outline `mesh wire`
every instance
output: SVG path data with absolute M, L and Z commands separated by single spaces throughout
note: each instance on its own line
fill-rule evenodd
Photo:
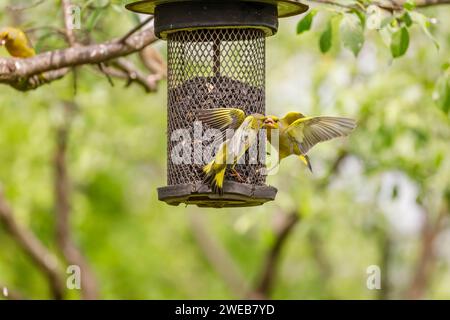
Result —
M 265 114 L 265 36 L 262 30 L 248 28 L 249 29 L 204 29 L 189 31 L 180 31 L 168 35 L 168 185 L 174 185 L 201 182 L 203 178 L 200 165 L 190 164 L 174 164 L 171 160 L 172 149 L 179 142 L 170 140 L 172 132 L 178 129 L 192 128 L 196 120 L 196 110 L 224 107 L 237 107 L 243 110 L 248 114 L 256 113 Z M 236 170 L 247 184 L 261 185 L 265 184 L 265 178 L 260 172 L 261 164 L 244 164 L 236 166 Z M 228 174 L 226 180 L 241 182 Z M 192 152 L 191 164 L 195 160 Z M 204 125 L 203 130 L 209 129 Z M 209 143 L 204 142 L 204 146 Z

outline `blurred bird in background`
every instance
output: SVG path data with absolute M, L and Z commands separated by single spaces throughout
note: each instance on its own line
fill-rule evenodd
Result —
M 213 160 L 202 168 L 205 175 L 205 183 L 210 184 L 214 192 L 223 193 L 223 185 L 226 168 L 230 167 L 234 175 L 240 180 L 242 180 L 239 174 L 234 168 L 238 161 L 245 153 L 257 140 L 259 130 L 264 126 L 266 116 L 259 114 L 253 114 L 246 116 L 243 110 L 235 108 L 220 108 L 214 109 L 201 110 L 198 114 L 198 119 L 214 128 L 222 130 L 229 129 L 237 129 L 232 137 L 228 139 L 220 145 L 218 150 Z
M 275 129 L 279 130 L 278 152 L 279 152 L 278 164 L 285 158 L 291 155 L 295 155 L 299 157 L 301 161 L 305 163 L 312 173 L 312 166 L 309 158 L 307 154 L 312 147 L 318 143 L 340 137 L 347 136 L 356 126 L 356 121 L 350 118 L 327 116 L 307 117 L 299 112 L 289 112 L 281 119 L 276 116 L 268 115 L 265 121 L 265 128 L 267 128 L 267 138 L 271 144 L 276 146 L 272 140 L 272 130 Z
M 21 30 L 17 28 L 11 27 L 5 27 L 0 30 L 0 45 L 5 46 L 9 54 L 14 57 L 21 58 L 27 58 L 32 57 L 36 54 L 35 51 L 31 45 L 29 40 L 25 33 Z

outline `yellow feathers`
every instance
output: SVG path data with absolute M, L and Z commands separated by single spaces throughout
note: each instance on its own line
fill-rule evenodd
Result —
M 242 110 L 235 108 L 219 108 L 215 109 L 202 110 L 198 112 L 198 119 L 209 126 L 224 131 L 228 129 L 237 129 L 233 136 L 222 144 L 212 161 L 202 168 L 205 175 L 205 182 L 211 184 L 213 190 L 222 193 L 226 169 L 230 167 L 239 179 L 239 175 L 234 169 L 237 162 L 257 139 L 258 131 L 262 128 L 267 129 L 267 138 L 271 144 L 278 147 L 279 158 L 278 163 L 283 159 L 291 155 L 295 155 L 312 171 L 311 163 L 307 154 L 311 148 L 318 143 L 339 137 L 347 136 L 356 126 L 355 120 L 349 118 L 328 116 L 308 117 L 299 112 L 289 112 L 282 119 L 275 116 L 266 116 L 255 114 L 246 117 Z M 271 130 L 279 130 L 278 135 L 273 135 Z M 279 141 L 273 141 L 274 137 L 279 137 Z
M 232 171 L 237 178 L 241 179 L 239 175 L 234 169 L 240 158 L 244 156 L 249 147 L 257 141 L 258 133 L 265 121 L 265 116 L 258 114 L 253 114 L 246 117 L 244 112 L 238 109 L 218 109 L 202 110 L 199 114 L 198 118 L 213 127 L 223 129 L 230 128 L 237 128 L 233 136 L 221 144 L 213 160 L 202 168 L 205 175 L 205 182 L 210 184 L 213 190 L 219 193 L 223 193 L 223 183 L 227 167 L 231 167 Z
M 9 27 L 4 28 L 0 29 L 0 45 L 4 45 L 11 56 L 21 58 L 27 58 L 31 57 L 35 55 L 35 50 L 31 47 L 28 39 L 25 33 L 21 30 L 17 28 Z
M 327 116 L 307 117 L 298 112 L 290 112 L 280 119 L 275 116 L 267 116 L 268 121 L 272 119 L 271 125 L 267 127 L 268 129 L 268 139 L 273 145 L 271 130 L 275 129 L 279 130 L 279 139 L 278 143 L 279 153 L 279 161 L 293 154 L 298 156 L 308 167 L 312 172 L 312 168 L 307 154 L 312 147 L 318 143 L 339 137 L 347 136 L 356 126 L 355 120 L 348 118 Z

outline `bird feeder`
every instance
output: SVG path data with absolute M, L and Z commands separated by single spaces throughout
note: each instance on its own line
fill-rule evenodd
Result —
M 263 164 L 238 164 L 235 169 L 240 175 L 239 179 L 227 172 L 222 195 L 212 191 L 209 185 L 203 183 L 202 165 L 196 164 L 194 151 L 191 156 L 192 163 L 173 163 L 171 156 L 178 142 L 172 139 L 172 134 L 177 130 L 190 128 L 192 133 L 191 150 L 195 150 L 194 127 L 198 110 L 225 107 L 237 107 L 249 114 L 256 113 L 265 114 L 265 38 L 274 35 L 277 31 L 279 17 L 288 17 L 305 12 L 309 7 L 297 1 L 289 0 L 230 0 L 216 1 L 194 0 L 149 0 L 130 3 L 125 7 L 134 12 L 154 15 L 154 28 L 156 36 L 167 41 L 168 51 L 168 163 L 167 186 L 158 189 L 158 195 L 160 200 L 172 205 L 187 204 L 195 204 L 201 207 L 239 207 L 260 205 L 275 198 L 277 189 L 265 184 L 266 177 L 262 172 Z M 201 141 L 203 147 L 208 143 Z

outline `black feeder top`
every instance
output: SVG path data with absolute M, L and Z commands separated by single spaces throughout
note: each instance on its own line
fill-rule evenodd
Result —
M 253 163 L 237 164 L 236 169 L 244 180 L 239 181 L 232 177 L 228 171 L 225 177 L 223 194 L 214 193 L 203 181 L 202 165 L 189 163 L 178 164 L 169 160 L 177 142 L 171 140 L 170 134 L 180 129 L 190 128 L 196 120 L 196 110 L 224 107 L 239 107 L 247 114 L 257 113 L 265 114 L 265 38 L 276 33 L 278 28 L 278 18 L 296 15 L 308 11 L 308 6 L 296 0 L 146 0 L 127 4 L 127 9 L 139 13 L 155 15 L 154 26 L 156 36 L 167 41 L 168 53 L 168 161 L 167 186 L 158 188 L 158 199 L 171 205 L 192 204 L 202 207 L 237 207 L 256 206 L 275 199 L 277 189 L 265 184 L 266 178 L 261 172 L 264 163 Z M 258 145 L 261 149 L 265 155 L 265 146 Z
M 229 0 L 226 2 L 251 2 L 266 3 L 274 5 L 276 4 L 278 13 L 277 15 L 279 18 L 288 17 L 300 14 L 308 10 L 308 6 L 304 4 L 297 0 Z M 155 14 L 155 9 L 158 5 L 177 2 L 206 2 L 203 0 L 144 0 L 131 3 L 126 6 L 127 9 L 138 13 L 149 14 Z
M 296 0 L 144 0 L 127 4 L 126 8 L 137 13 L 147 14 L 151 14 L 155 15 L 155 33 L 160 38 L 167 39 L 167 33 L 183 30 L 190 30 L 202 28 L 234 28 L 239 27 L 264 29 L 266 36 L 270 36 L 276 33 L 278 26 L 278 18 L 288 17 L 303 13 L 308 10 L 308 6 Z

